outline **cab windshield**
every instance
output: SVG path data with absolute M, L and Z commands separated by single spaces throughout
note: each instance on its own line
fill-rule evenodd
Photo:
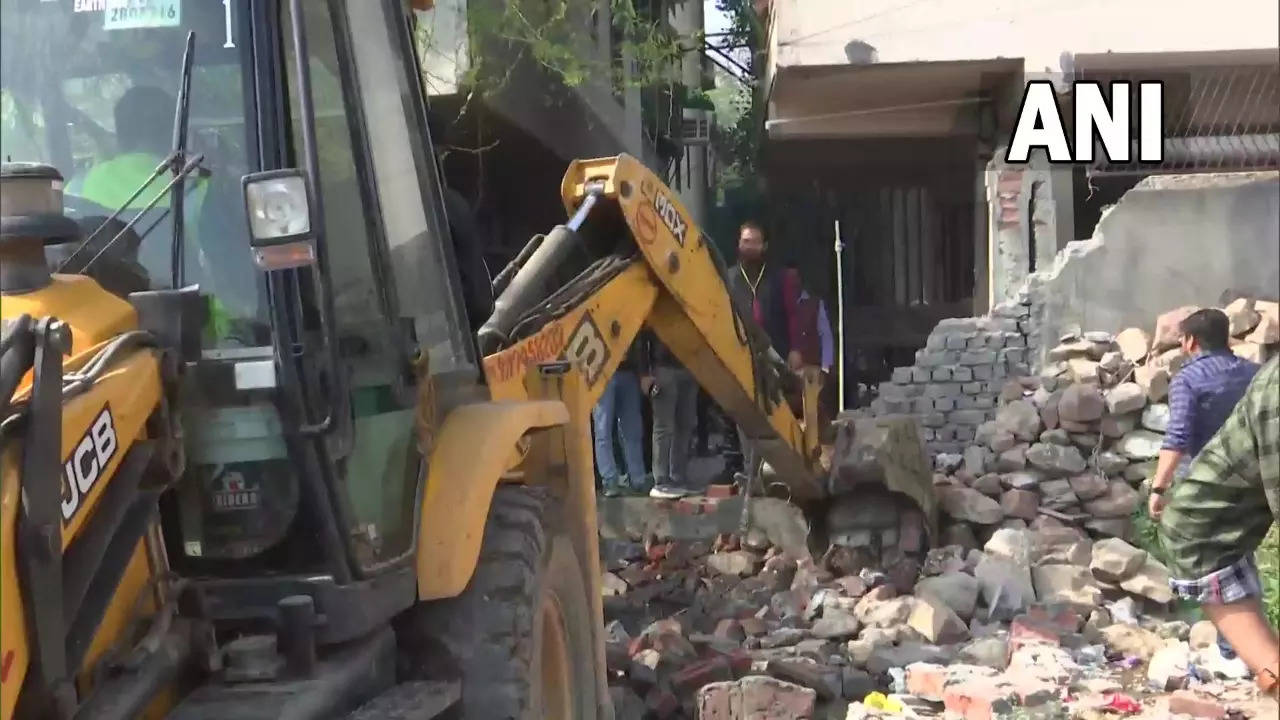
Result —
M 203 154 L 203 172 L 186 180 L 184 194 L 184 284 L 199 284 L 211 311 L 205 339 L 210 345 L 259 345 L 268 340 L 264 293 L 250 260 L 239 178 L 249 171 L 256 150 L 248 122 L 244 68 L 248 61 L 236 32 L 239 0 L 0 0 L 0 154 L 5 160 L 42 162 L 56 167 L 63 176 L 65 209 L 87 236 L 118 208 L 125 207 L 116 222 L 67 268 L 74 271 L 133 219 L 138 220 L 94 265 L 100 271 L 113 273 L 107 288 L 115 292 L 173 287 L 172 257 L 173 225 L 168 192 L 147 212 L 142 211 L 173 177 L 168 171 L 146 185 L 153 170 L 170 154 L 182 58 L 188 31 L 196 36 L 190 95 L 188 155 Z M 50 264 L 56 268 L 75 247 L 50 248 Z M 145 185 L 145 189 L 131 202 L 130 195 Z

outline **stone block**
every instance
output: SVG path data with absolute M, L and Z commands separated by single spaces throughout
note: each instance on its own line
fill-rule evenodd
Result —
M 1262 313 L 1257 326 L 1242 339 L 1246 342 L 1261 346 L 1271 345 L 1280 341 L 1280 319 L 1270 313 Z
M 1027 358 L 1025 348 L 1006 348 L 999 351 L 998 361 L 1008 366 L 1024 364 Z
M 966 366 L 989 365 L 994 364 L 997 359 L 997 352 L 989 350 L 974 350 L 961 353 L 959 363 Z
M 1096 387 L 1090 385 L 1077 383 L 1066 388 L 1060 397 L 1057 408 L 1059 419 L 1077 423 L 1089 423 L 1100 419 L 1105 409 L 1105 402 L 1103 396 Z
M 978 410 L 956 410 L 951 413 L 950 420 L 957 425 L 963 425 L 975 427 L 988 420 L 986 411 Z
M 1171 376 L 1168 369 L 1154 363 L 1149 363 L 1134 369 L 1134 380 L 1145 392 L 1149 401 L 1156 403 L 1163 401 L 1167 397 Z
M 963 350 L 966 349 L 969 341 L 974 335 L 973 333 L 956 333 L 946 335 L 945 342 L 945 349 Z
M 926 397 L 920 397 L 912 400 L 912 412 L 916 414 L 924 414 L 933 412 L 935 409 L 934 400 Z
M 1181 331 L 1178 324 L 1200 308 L 1196 306 L 1184 306 L 1164 313 L 1157 318 L 1155 331 L 1152 343 L 1152 349 L 1158 352 L 1177 347 L 1181 338 Z
M 924 387 L 924 396 L 932 398 L 955 398 L 961 395 L 961 384 L 957 383 L 934 383 Z
M 989 366 L 974 366 L 971 368 L 973 379 L 978 380 L 988 380 L 992 379 L 993 368 Z
M 1091 554 L 1090 569 L 1095 577 L 1105 582 L 1116 583 L 1129 579 L 1145 566 L 1147 558 L 1147 552 L 1133 546 L 1120 538 L 1106 538 L 1094 543 Z
M 946 425 L 947 419 L 945 414 L 934 412 L 923 415 L 920 419 L 921 425 L 928 428 L 941 428 Z
M 986 383 L 980 382 L 967 382 L 961 384 L 962 393 L 966 395 L 979 395 L 985 392 Z
M 946 365 L 948 356 L 946 352 L 930 351 L 919 351 L 916 357 L 916 366 L 923 368 L 930 368 Z
M 1032 570 L 1036 595 L 1041 602 L 1050 603 L 1060 603 L 1079 608 L 1090 609 L 1099 605 L 1102 601 L 1102 592 L 1087 568 L 1068 565 L 1039 565 Z
M 932 409 L 942 412 L 949 412 L 956 409 L 958 400 L 962 400 L 963 398 L 940 397 L 932 400 Z
M 891 414 L 906 414 L 911 412 L 913 406 L 911 400 L 885 399 L 883 405 L 885 412 Z
M 931 370 L 928 368 L 914 366 L 910 368 L 911 380 L 912 383 L 928 383 L 931 378 Z
M 1006 347 L 1005 336 L 1001 333 L 993 333 L 986 336 L 986 348 L 993 350 L 1000 350 Z
M 897 367 L 892 370 L 891 380 L 894 384 L 903 385 L 909 384 L 913 382 L 912 375 L 913 368 L 909 367 Z
M 976 335 L 968 340 L 966 349 L 971 350 L 981 350 L 986 348 L 986 333 Z
M 951 380 L 964 383 L 972 381 L 974 379 L 973 368 L 965 366 L 958 366 L 951 369 Z
M 768 717 L 781 717 L 807 719 L 813 716 L 817 693 L 812 689 L 763 675 L 749 675 L 735 682 L 717 682 L 702 687 L 697 694 L 697 717 L 701 720 L 737 720 L 741 718 Z
M 1012 489 L 1004 492 L 1001 498 L 1001 509 L 1006 518 L 1019 518 L 1029 522 L 1036 518 L 1039 502 L 1038 495 L 1034 492 L 1023 490 Z
M 937 367 L 932 369 L 931 380 L 935 382 L 948 382 L 952 380 L 952 375 L 951 368 L 947 367 Z
M 954 432 L 954 439 L 960 442 L 969 442 L 974 440 L 975 428 L 967 426 L 957 426 L 953 428 Z

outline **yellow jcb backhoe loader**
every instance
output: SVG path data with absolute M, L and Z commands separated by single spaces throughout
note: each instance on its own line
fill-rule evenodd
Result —
M 397 0 L 118 3 L 5 0 L 0 4 L 0 141 L 6 161 L 0 175 L 0 714 L 3 719 L 264 718 L 609 718 L 589 421 L 591 407 L 642 326 L 654 331 L 739 424 L 794 499 L 818 499 L 816 385 L 790 376 L 728 295 L 716 252 L 661 180 L 629 156 L 573 163 L 560 190 L 570 220 L 531 243 L 492 284 L 458 218 L 449 218 L 429 139 L 409 8 Z M 803 397 L 802 423 L 783 396 L 789 387 Z

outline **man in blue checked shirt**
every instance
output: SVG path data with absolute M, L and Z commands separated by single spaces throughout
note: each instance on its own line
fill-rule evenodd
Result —
M 1242 396 L 1259 368 L 1257 364 L 1238 357 L 1229 350 L 1229 321 L 1224 313 L 1216 309 L 1202 309 L 1188 316 L 1180 324 L 1182 350 L 1193 358 L 1173 379 L 1169 392 L 1169 420 L 1155 475 L 1151 480 L 1148 507 L 1151 516 L 1158 521 L 1167 501 L 1165 494 L 1175 480 L 1184 476 L 1189 465 L 1223 424 Z

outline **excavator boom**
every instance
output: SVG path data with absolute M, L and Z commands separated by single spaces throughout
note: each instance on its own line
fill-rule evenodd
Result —
M 560 190 L 571 221 L 543 238 L 499 297 L 494 318 L 480 331 L 482 350 L 502 345 L 485 355 L 484 368 L 494 400 L 529 400 L 531 371 L 557 363 L 571 363 L 581 372 L 589 403 L 594 404 L 638 333 L 646 326 L 668 347 L 707 392 L 739 426 L 772 473 L 771 482 L 782 482 L 796 502 L 818 500 L 825 492 L 818 465 L 819 453 L 816 422 L 817 373 L 807 372 L 801 383 L 780 363 L 759 326 L 736 307 L 725 282 L 723 264 L 709 238 L 694 223 L 674 192 L 636 159 L 623 155 L 571 163 Z M 538 295 L 572 251 L 583 248 L 599 255 L 558 291 Z M 785 398 L 785 389 L 801 386 L 803 413 L 799 419 Z

